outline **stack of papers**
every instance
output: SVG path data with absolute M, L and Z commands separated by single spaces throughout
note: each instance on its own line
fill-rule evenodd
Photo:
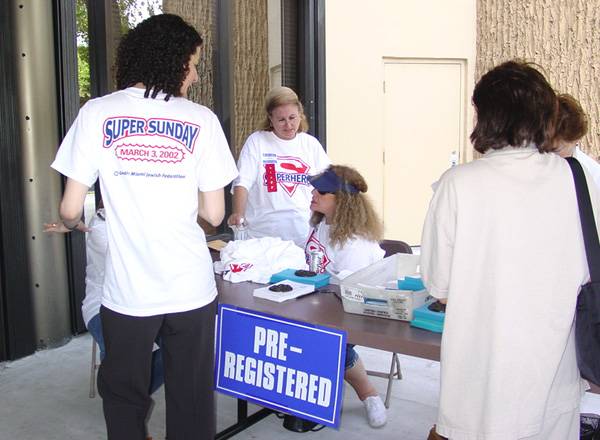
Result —
M 314 285 L 300 283 L 288 280 L 284 280 L 266 287 L 255 289 L 253 293 L 253 296 L 277 302 L 283 302 L 287 300 L 292 299 L 311 293 L 316 290 Z M 282 291 L 274 291 L 269 289 L 273 286 L 278 286 L 281 285 L 288 285 L 292 289 L 286 292 Z

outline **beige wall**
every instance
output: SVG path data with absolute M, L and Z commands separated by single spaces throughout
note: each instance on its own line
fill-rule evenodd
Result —
M 512 58 L 521 58 L 538 63 L 544 68 L 549 80 L 559 92 L 571 94 L 580 101 L 590 118 L 590 130 L 588 136 L 582 142 L 584 150 L 597 159 L 600 154 L 600 92 L 600 0 L 477 0 L 478 49 L 477 76 L 496 64 Z
M 381 214 L 383 205 L 383 77 L 384 59 L 427 58 L 462 59 L 467 61 L 467 80 L 466 91 L 469 97 L 473 86 L 475 62 L 476 0 L 427 0 L 415 1 L 379 0 L 367 3 L 356 0 L 327 0 L 325 17 L 326 23 L 326 66 L 327 144 L 328 153 L 334 162 L 356 166 L 365 177 L 370 187 L 369 193 Z M 465 142 L 461 147 L 461 162 L 472 158 L 471 148 Z M 471 128 L 472 113 L 470 104 L 467 109 L 466 130 Z

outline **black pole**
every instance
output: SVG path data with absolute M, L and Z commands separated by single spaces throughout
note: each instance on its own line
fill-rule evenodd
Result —
M 232 6 L 230 0 L 218 0 L 216 4 L 217 11 L 216 44 L 214 47 L 214 54 L 215 72 L 213 85 L 214 107 L 214 111 L 217 115 L 222 125 L 224 133 L 229 145 L 231 145 L 231 118 L 232 110 L 231 106 L 232 86 L 231 77 L 230 46 L 231 42 L 230 35 L 230 21 Z M 226 211 L 227 215 L 231 213 L 232 199 L 229 184 L 225 189 L 225 195 Z M 217 229 L 217 236 L 221 234 L 227 234 L 230 232 L 225 219 Z
M 16 54 L 16 43 L 14 39 L 16 32 L 13 15 L 19 12 L 12 9 L 16 2 L 0 1 L 0 27 L 2 34 L 0 41 L 0 115 L 0 306 L 0 360 L 15 359 L 26 356 L 34 352 L 36 347 L 33 313 L 33 308 L 29 259 L 26 243 L 26 226 L 24 204 L 24 178 L 22 170 L 23 157 L 21 151 L 20 114 L 17 96 Z
M 323 146 L 326 146 L 325 107 L 326 92 L 325 87 L 325 4 L 324 0 L 307 0 L 298 4 L 297 17 L 298 22 L 297 43 L 297 69 L 298 91 L 304 105 L 310 128 L 309 132 L 320 140 Z
M 76 34 L 76 0 L 54 0 L 53 4 L 54 14 L 54 21 L 56 68 L 59 126 L 59 135 L 62 140 L 76 117 L 80 107 L 79 100 L 78 70 Z M 81 311 L 81 304 L 85 294 L 85 271 L 86 267 L 85 234 L 79 233 L 75 233 L 66 235 L 67 276 L 69 291 L 69 296 L 71 323 L 71 331 L 76 334 L 86 331 Z

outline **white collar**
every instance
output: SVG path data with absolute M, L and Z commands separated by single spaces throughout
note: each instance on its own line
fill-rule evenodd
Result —
M 514 154 L 530 154 L 533 152 L 538 152 L 537 146 L 533 144 L 523 147 L 507 146 L 501 149 L 490 149 L 484 153 L 483 157 L 489 157 L 501 155 Z

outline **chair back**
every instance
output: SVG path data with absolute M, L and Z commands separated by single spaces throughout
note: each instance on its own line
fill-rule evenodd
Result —
M 380 246 L 385 252 L 385 257 L 398 253 L 412 254 L 412 248 L 405 242 L 397 240 L 383 240 L 380 242 Z

